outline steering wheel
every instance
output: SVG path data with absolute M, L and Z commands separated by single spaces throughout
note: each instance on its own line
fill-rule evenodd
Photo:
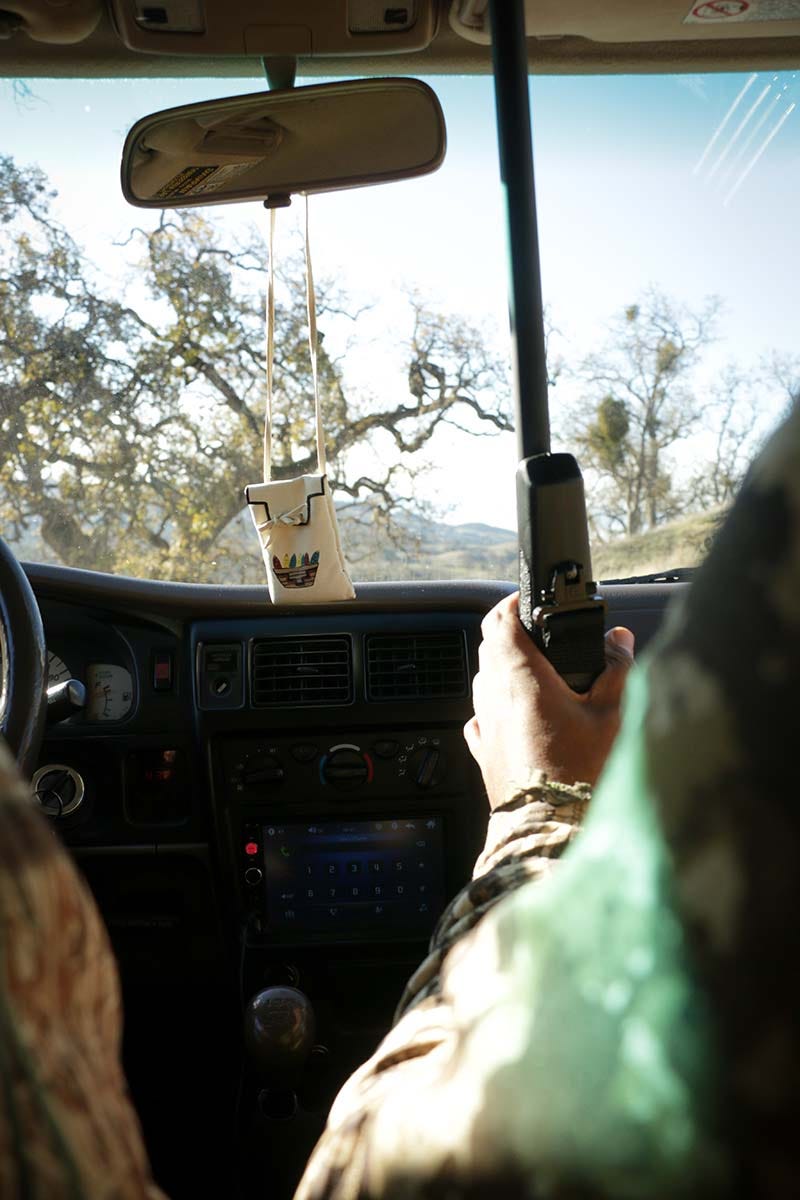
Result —
M 36 764 L 44 729 L 46 709 L 47 654 L 43 626 L 37 602 L 27 577 L 5 541 L 0 538 L 0 682 L 0 729 L 12 752 L 23 775 L 29 779 Z

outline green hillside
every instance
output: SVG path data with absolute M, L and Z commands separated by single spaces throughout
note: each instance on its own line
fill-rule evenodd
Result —
M 594 543 L 592 551 L 594 575 L 599 579 L 622 578 L 633 575 L 648 574 L 669 568 L 697 566 L 702 562 L 725 515 L 725 510 L 718 509 L 694 515 L 666 524 L 644 534 L 614 540 L 605 544 Z

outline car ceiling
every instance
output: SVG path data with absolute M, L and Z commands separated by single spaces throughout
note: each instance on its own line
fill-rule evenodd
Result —
M 0 74 L 7 77 L 250 76 L 261 74 L 260 56 L 293 54 L 292 45 L 307 50 L 300 57 L 301 75 L 332 75 L 480 73 L 490 71 L 490 47 L 456 33 L 450 15 L 479 26 L 486 0 L 457 0 L 453 14 L 451 0 L 417 0 L 418 21 L 425 21 L 433 36 L 424 48 L 390 54 L 375 52 L 376 39 L 370 38 L 370 52 L 354 55 L 348 49 L 359 40 L 346 37 L 337 54 L 306 52 L 316 41 L 317 28 L 330 27 L 332 13 L 341 12 L 342 30 L 347 30 L 349 4 L 369 4 L 371 0 L 274 0 L 266 11 L 262 0 L 194 0 L 212 28 L 215 18 L 229 30 L 231 20 L 240 22 L 242 53 L 216 54 L 212 37 L 175 36 L 153 27 L 138 41 L 158 46 L 159 54 L 128 48 L 116 28 L 131 23 L 135 0 L 71 0 L 57 7 L 47 0 L 0 0 Z M 530 69 L 543 73 L 593 73 L 791 68 L 800 60 L 800 0 L 711 0 L 704 4 L 682 0 L 526 0 Z M 79 28 L 81 16 L 92 31 L 71 44 L 58 44 L 58 29 L 44 41 L 27 36 L 23 25 L 45 12 L 49 22 Z M 384 45 L 392 44 L 393 36 L 387 32 Z M 116 24 L 110 8 L 117 4 Z M 255 26 L 258 38 L 247 37 Z M 180 41 L 181 54 L 171 50 Z

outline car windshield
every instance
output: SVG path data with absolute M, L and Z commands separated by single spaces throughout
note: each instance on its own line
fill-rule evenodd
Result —
M 159 214 L 128 207 L 119 188 L 119 159 L 126 130 L 142 115 L 160 108 L 263 88 L 258 79 L 4 81 L 0 187 L 0 509 L 4 535 L 22 558 L 152 578 L 222 583 L 264 582 L 260 549 L 245 508 L 243 488 L 262 479 L 261 439 L 265 405 L 264 339 L 267 215 L 258 203 Z M 536 78 L 531 87 L 554 447 L 576 453 L 586 478 L 596 577 L 619 578 L 699 563 L 758 443 L 798 393 L 795 292 L 800 133 L 795 72 L 710 75 Z M 310 224 L 318 309 L 321 390 L 331 479 L 346 554 L 356 579 L 515 577 L 514 476 L 517 456 L 510 385 L 505 233 L 491 78 L 431 78 L 449 127 L 446 161 L 436 174 L 407 182 L 311 197 Z M 313 433 L 302 250 L 302 204 L 297 201 L 277 218 L 276 461 L 284 478 L 312 453 Z

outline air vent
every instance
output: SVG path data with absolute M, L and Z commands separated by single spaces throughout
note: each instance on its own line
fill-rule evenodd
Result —
M 468 694 L 465 639 L 462 630 L 443 634 L 373 635 L 366 639 L 367 693 L 370 700 L 408 700 L 432 698 L 462 698 Z
M 346 704 L 352 701 L 352 656 L 350 639 L 345 637 L 273 638 L 255 640 L 252 650 L 252 700 L 254 706 L 304 706 Z

